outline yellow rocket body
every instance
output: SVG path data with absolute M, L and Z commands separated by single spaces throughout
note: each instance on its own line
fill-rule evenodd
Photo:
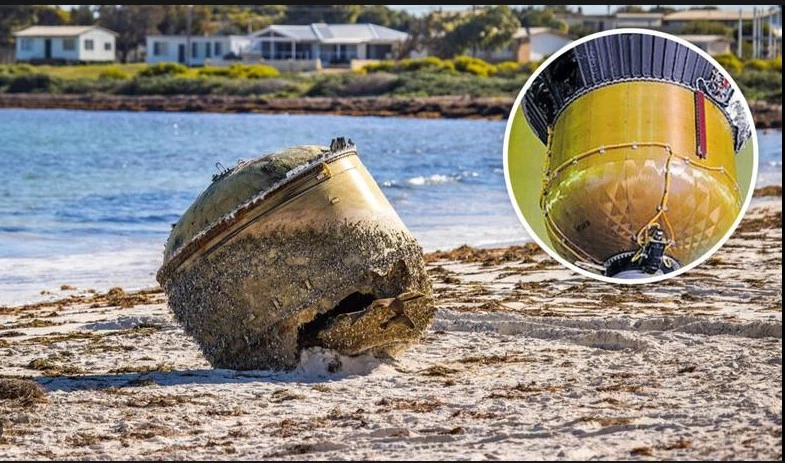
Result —
M 733 132 L 728 118 L 716 103 L 693 90 L 673 83 L 641 80 L 615 83 L 594 89 L 580 96 L 563 109 L 551 129 L 545 179 L 543 185 L 541 203 L 549 236 L 557 251 L 568 260 L 601 264 L 621 252 L 638 250 L 642 238 L 641 232 L 652 225 L 664 230 L 670 242 L 667 254 L 683 264 L 693 261 L 711 249 L 734 223 L 742 204 L 741 192 L 737 183 Z
M 540 200 L 547 232 L 556 252 L 572 263 L 618 278 L 637 278 L 670 272 L 705 256 L 732 227 L 742 208 L 742 195 L 737 180 L 736 155 L 751 135 L 751 123 L 742 98 L 714 63 L 693 48 L 665 36 L 641 32 L 622 32 L 593 38 L 562 53 L 535 77 L 524 97 L 522 109 L 531 129 L 548 148 Z

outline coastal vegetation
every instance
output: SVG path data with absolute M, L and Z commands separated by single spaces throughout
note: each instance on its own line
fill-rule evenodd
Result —
M 465 95 L 480 97 L 508 97 L 516 94 L 539 63 L 518 64 L 513 62 L 489 63 L 477 58 L 458 56 L 451 60 L 434 57 L 383 62 L 368 65 L 356 72 L 306 73 L 283 73 L 265 64 L 237 64 L 227 67 L 188 68 L 177 63 L 62 66 L 34 66 L 23 64 L 0 66 L 0 93 L 104 94 L 125 95 L 236 95 L 282 97 L 323 96 L 336 97 L 379 96 L 419 97 L 426 96 Z M 782 96 L 782 59 L 742 61 L 732 55 L 724 55 L 716 58 L 732 75 L 747 99 L 779 103 Z

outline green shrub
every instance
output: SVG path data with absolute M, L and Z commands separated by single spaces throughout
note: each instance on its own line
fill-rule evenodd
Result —
M 513 76 L 523 71 L 523 66 L 517 62 L 511 61 L 507 61 L 496 64 L 496 76 Z
M 228 67 L 207 67 L 201 68 L 198 72 L 199 76 L 225 77 L 239 79 L 257 79 L 273 77 L 278 77 L 280 74 L 278 70 L 272 66 L 261 64 L 248 65 L 236 63 Z
M 325 75 L 319 78 L 306 94 L 308 96 L 338 97 L 359 96 L 374 96 L 386 94 L 394 90 L 400 83 L 399 77 L 393 74 L 380 72 L 367 75 L 361 74 Z
M 204 95 L 208 94 L 223 95 L 257 95 L 291 93 L 301 92 L 299 86 L 294 82 L 282 79 L 237 79 L 206 76 L 196 79 L 178 77 L 159 76 L 155 77 L 137 77 L 123 83 L 119 86 L 114 88 L 115 93 L 127 95 Z
M 406 96 L 433 96 L 456 95 L 485 96 L 508 96 L 517 94 L 529 76 L 525 73 L 521 73 L 512 78 L 497 77 L 491 78 L 483 78 L 467 73 L 443 73 L 421 72 L 419 73 L 408 73 L 400 75 L 400 82 L 391 93 L 395 95 Z
M 453 60 L 455 70 L 459 72 L 468 73 L 483 77 L 487 77 L 496 74 L 496 67 L 488 63 L 481 59 L 467 56 L 459 56 Z
M 14 75 L 27 74 L 34 73 L 35 69 L 32 65 L 24 63 L 8 65 L 0 65 L 0 74 Z
M 119 68 L 115 67 L 109 67 L 101 72 L 98 77 L 99 79 L 110 80 L 125 80 L 129 78 L 128 74 Z
M 103 79 L 81 78 L 79 79 L 63 79 L 59 81 L 56 89 L 57 93 L 72 94 L 109 93 L 113 92 L 123 80 L 119 79 Z
M 220 81 L 217 79 L 193 79 L 167 76 L 141 77 L 137 76 L 135 78 L 125 82 L 115 90 L 116 93 L 128 95 L 202 95 L 211 93 L 215 88 L 220 86 Z
M 43 92 L 47 92 L 53 89 L 56 83 L 56 80 L 47 74 L 37 73 L 32 74 L 22 74 L 18 75 L 12 80 L 8 84 L 7 92 L 12 93 L 22 93 Z
M 248 65 L 241 65 L 235 64 L 230 67 L 230 69 L 234 68 L 238 66 L 242 66 L 242 76 L 248 79 L 259 79 L 273 77 L 277 77 L 281 74 L 277 69 L 271 66 L 262 64 Z
M 366 65 L 359 71 L 366 73 L 385 72 L 390 72 L 394 70 L 395 66 L 395 61 L 380 61 L 379 63 L 375 63 Z
M 765 60 L 759 59 L 751 59 L 744 62 L 744 69 L 747 70 L 766 71 L 770 69 L 770 62 Z
M 406 59 L 402 60 L 396 63 L 393 70 L 397 72 L 430 71 L 450 71 L 455 70 L 454 64 L 452 62 L 443 60 L 437 57 L 424 57 L 426 58 Z
M 782 57 L 780 56 L 769 61 L 769 66 L 772 71 L 775 71 L 781 73 L 782 71 Z
M 144 77 L 167 76 L 177 75 L 186 73 L 188 69 L 186 66 L 176 63 L 168 62 L 164 62 L 151 65 L 139 72 L 138 75 Z
M 742 72 L 736 73 L 731 73 L 734 80 L 738 85 L 743 94 L 748 101 L 755 100 L 777 101 L 782 92 L 782 73 L 770 70 L 768 71 L 762 71 L 746 69 Z
M 735 73 L 741 72 L 743 68 L 743 64 L 735 55 L 731 54 L 716 55 L 714 58 L 723 68 L 725 68 L 728 72 Z
M 297 83 L 290 80 L 274 78 L 266 78 L 264 79 L 241 79 L 223 80 L 222 84 L 213 90 L 214 94 L 246 96 L 257 95 L 271 95 L 280 96 L 284 95 L 293 96 L 299 96 L 306 90 L 302 88 Z
M 228 67 L 205 66 L 201 68 L 197 71 L 198 76 L 203 77 L 230 77 L 230 71 Z

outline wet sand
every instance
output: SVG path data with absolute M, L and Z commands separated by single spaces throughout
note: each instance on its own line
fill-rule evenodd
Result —
M 422 341 L 395 361 L 342 357 L 317 348 L 306 351 L 294 372 L 213 370 L 176 323 L 159 289 L 130 294 L 118 290 L 102 295 L 66 288 L 67 299 L 28 306 L 0 308 L 0 354 L 3 377 L 28 377 L 42 386 L 46 393 L 15 400 L 0 381 L 0 458 L 225 459 L 512 459 L 782 459 L 782 207 L 781 196 L 757 198 L 733 238 L 712 258 L 687 274 L 662 283 L 644 286 L 622 286 L 596 282 L 566 270 L 533 245 L 493 249 L 459 248 L 426 256 L 438 306 L 437 319 Z

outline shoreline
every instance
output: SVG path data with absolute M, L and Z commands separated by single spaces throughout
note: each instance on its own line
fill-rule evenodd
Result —
M 0 356 L 6 359 L 0 380 L 0 401 L 4 401 L 0 449 L 8 459 L 337 459 L 376 459 L 388 457 L 391 447 L 401 459 L 575 459 L 745 460 L 781 459 L 782 399 L 782 204 L 780 196 L 750 209 L 734 235 L 715 255 L 685 275 L 652 285 L 611 285 L 571 273 L 533 245 L 486 249 L 464 247 L 425 256 L 438 307 L 434 323 L 419 342 L 393 360 L 343 356 L 317 347 L 305 350 L 295 371 L 213 369 L 171 314 L 161 289 L 128 293 L 118 288 L 105 293 L 33 306 L 0 308 Z
M 110 289 L 112 285 L 94 284 L 82 285 L 66 277 L 64 277 L 47 286 L 43 284 L 23 298 L 3 299 L 0 293 L 0 308 L 23 307 L 46 305 L 56 305 L 92 298 Z M 474 250 L 471 252 L 490 252 L 501 249 L 514 249 L 519 247 L 533 245 L 534 241 L 530 238 L 525 238 L 521 240 L 508 240 L 483 244 L 465 243 L 453 247 L 447 246 L 432 247 L 424 250 L 426 260 L 432 259 L 438 255 L 459 254 L 468 250 Z M 768 185 L 754 190 L 751 210 L 771 202 L 782 202 L 782 185 Z M 121 288 L 125 291 L 132 293 L 160 290 L 158 283 L 141 284 L 137 281 L 126 281 Z
M 298 97 L 288 98 L 231 96 L 223 95 L 157 95 L 135 96 L 96 94 L 79 95 L 69 94 L 1 93 L 0 98 L 0 108 L 98 110 L 185 112 L 284 114 L 308 114 L 395 117 L 483 119 L 502 120 L 507 118 L 514 102 L 512 97 L 474 97 L 466 95 L 446 96 L 412 97 L 371 96 L 367 97 Z M 749 103 L 757 129 L 782 129 L 782 106 L 761 101 Z

